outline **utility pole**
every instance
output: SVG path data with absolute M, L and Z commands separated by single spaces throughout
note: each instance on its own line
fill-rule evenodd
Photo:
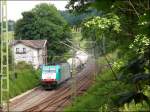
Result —
M 70 99 L 75 100 L 76 98 L 77 93 L 77 89 L 76 76 L 76 71 L 75 62 L 76 64 L 75 59 L 75 50 L 73 48 L 72 52 L 73 51 L 72 66 L 72 81 L 71 79 L 72 83 L 72 97 L 71 95 L 72 98 Z
M 69 42 L 74 46 L 71 46 L 62 41 L 60 41 L 60 43 L 70 48 L 71 50 L 72 48 L 72 69 L 71 67 L 72 71 L 71 76 L 72 76 L 71 83 L 71 89 L 72 93 L 71 98 L 73 100 L 75 100 L 77 95 L 77 78 L 76 71 L 75 62 L 76 64 L 75 59 L 75 52 L 79 50 L 78 49 L 70 40 Z
M 7 14 L 7 1 L 5 0 L 1 0 L 0 3 L 0 12 L 1 28 L 1 77 L 0 82 L 1 80 L 0 93 L 1 93 L 0 96 L 0 102 L 2 110 L 7 108 L 7 112 L 9 109 L 9 103 L 8 105 L 9 97 L 9 58 L 8 53 L 9 55 L 8 48 L 9 50 L 8 46 L 9 48 L 8 41 L 8 29 Z

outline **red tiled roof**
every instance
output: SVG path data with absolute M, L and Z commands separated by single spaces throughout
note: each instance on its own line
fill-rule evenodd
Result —
M 35 48 L 38 49 L 36 48 L 41 48 L 45 47 L 45 46 L 47 42 L 47 40 L 16 40 L 14 41 L 14 45 L 15 45 L 19 43 L 21 43 L 29 47 Z

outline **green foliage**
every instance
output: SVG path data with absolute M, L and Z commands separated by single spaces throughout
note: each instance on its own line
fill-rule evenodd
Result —
M 145 13 L 141 15 L 139 21 L 138 25 L 140 26 L 140 30 L 139 28 L 140 32 L 140 33 L 150 35 L 150 31 L 149 30 L 150 26 L 150 22 L 149 21 L 150 15 L 149 11 L 146 11 Z
M 150 44 L 150 38 L 149 38 L 145 35 L 139 34 L 141 35 L 137 35 L 134 40 L 134 41 L 129 47 L 134 50 L 136 50 L 134 51 L 138 54 L 144 54 L 144 51 L 149 48 Z
M 16 96 L 39 85 L 39 83 L 40 71 L 36 70 L 35 70 L 31 67 L 33 66 L 25 63 L 25 62 L 21 62 L 16 65 L 16 70 L 14 74 L 14 71 L 11 71 L 10 74 L 11 74 L 10 77 L 10 96 L 11 98 Z
M 143 101 L 144 100 L 149 104 L 150 104 L 149 99 L 146 94 L 145 96 L 143 92 L 145 85 L 149 85 L 150 78 L 149 67 L 150 69 L 149 64 L 150 66 L 149 61 L 150 60 L 148 60 L 142 56 L 138 56 L 138 57 L 131 58 L 131 59 L 125 66 L 120 69 L 120 74 L 121 74 L 119 78 L 119 80 L 120 80 L 125 83 L 128 84 L 130 84 L 135 88 L 128 93 L 124 93 L 127 94 L 122 96 L 123 97 L 118 98 L 118 103 L 119 101 L 124 99 L 124 102 L 123 100 L 122 104 L 129 103 L 134 99 L 135 103 L 139 103 Z
M 133 111 L 137 112 L 144 111 L 149 111 L 149 105 L 145 102 L 144 101 L 141 103 L 135 104 L 135 102 L 134 101 L 130 102 L 132 103 L 126 104 L 127 105 L 122 107 L 118 110 L 121 111 Z
M 113 63 L 113 66 L 114 68 L 119 70 L 120 68 L 124 66 L 125 62 L 124 61 L 120 59 L 119 61 L 119 59 Z
M 149 48 L 150 44 L 149 39 L 146 35 L 148 35 L 148 33 L 144 34 L 142 34 L 143 32 L 136 36 L 133 42 L 130 46 L 130 48 L 134 50 L 135 54 L 134 58 L 130 58 L 130 59 L 127 65 L 126 65 L 121 69 L 121 75 L 120 80 L 121 80 L 127 84 L 128 83 L 129 85 L 129 83 L 133 85 L 134 89 L 131 91 L 134 91 L 129 93 L 135 93 L 131 95 L 129 95 L 127 92 L 125 96 L 118 98 L 118 101 L 125 99 L 125 101 L 121 103 L 123 104 L 127 103 L 131 104 L 131 100 L 132 102 L 133 98 L 135 103 L 139 103 L 140 106 L 143 101 L 147 102 L 146 103 L 147 107 L 149 107 L 150 103 L 149 97 L 148 96 L 150 95 L 145 95 L 144 92 L 145 86 L 149 85 L 150 77 L 150 60 L 149 55 L 150 51 Z M 138 108 L 134 110 L 136 110 L 140 109 L 137 107 L 135 108 Z M 149 108 L 145 108 L 148 109 L 150 109 Z M 131 109 L 132 111 L 132 108 Z
M 123 105 L 125 106 L 120 107 L 119 110 L 122 111 L 149 111 L 150 109 L 150 108 L 149 104 L 145 101 L 141 101 L 141 103 L 136 103 L 133 99 L 130 103 L 126 104 Z M 149 95 L 150 90 L 150 86 L 148 85 L 144 87 L 143 92 L 146 96 L 150 97 L 150 93 Z
M 111 14 L 109 15 L 107 16 L 109 17 L 98 17 L 100 16 L 95 17 L 88 21 L 84 23 L 82 28 L 83 30 L 83 35 L 84 37 L 82 38 L 88 38 L 88 37 L 93 39 L 94 40 L 100 40 L 98 39 L 102 37 L 102 35 L 106 35 L 107 33 L 111 33 L 111 31 L 115 31 L 116 33 L 120 31 L 120 25 L 118 16 Z
M 104 45 L 104 37 L 105 39 L 105 48 L 107 53 L 113 50 L 117 47 L 118 44 L 117 43 L 119 39 L 120 38 L 116 36 L 121 32 L 121 30 L 120 21 L 118 20 L 120 20 L 118 16 L 112 13 L 106 15 L 101 17 L 99 16 L 94 17 L 89 19 L 82 24 L 82 33 L 83 39 L 93 41 L 95 42 L 95 45 L 97 45 L 99 50 L 98 52 L 103 52 L 102 46 Z
M 134 87 L 134 89 L 132 91 L 135 93 L 129 98 L 128 96 L 128 101 L 130 98 L 130 103 L 134 98 L 135 103 L 137 103 L 137 102 L 141 104 L 144 101 L 142 100 L 146 101 L 146 102 L 148 106 L 150 105 L 149 96 L 149 95 L 144 93 L 145 89 L 146 88 L 144 87 L 149 85 L 150 77 L 150 54 L 150 46 L 149 33 L 148 28 L 150 27 L 149 20 L 149 15 L 146 10 L 144 14 L 142 13 L 139 17 L 138 25 L 137 26 L 139 30 L 139 31 L 135 37 L 133 43 L 129 44 L 131 45 L 129 46 L 132 51 L 130 52 L 134 53 L 134 57 L 130 57 L 128 58 L 129 62 L 121 69 L 120 70 L 121 75 L 120 80 L 124 81 L 126 83 L 131 83 Z M 139 95 L 137 99 L 136 96 L 136 95 Z M 123 97 L 118 100 L 125 98 Z M 127 103 L 127 101 L 123 103 Z M 130 104 L 129 101 L 128 103 Z M 137 108 L 138 110 L 138 107 Z
M 112 4 L 116 1 L 120 1 L 118 0 L 70 0 L 67 5 L 66 7 L 72 11 L 81 12 L 85 11 L 92 8 L 96 8 L 98 10 L 102 10 L 109 11 L 107 10 L 111 9 Z
M 71 37 L 70 29 L 66 22 L 59 12 L 53 5 L 47 4 L 42 4 L 38 5 L 30 11 L 22 13 L 23 18 L 17 21 L 16 25 L 15 30 L 16 39 L 34 39 L 32 40 L 41 39 L 47 39 L 48 41 L 48 55 L 52 56 L 50 57 L 57 55 L 63 55 L 63 53 L 67 52 L 68 48 L 69 47 L 63 46 L 65 45 L 60 44 L 60 41 L 64 41 L 66 39 L 70 39 Z
M 66 7 L 70 10 L 72 11 L 79 12 L 83 12 L 87 10 L 93 8 L 91 9 L 96 9 L 100 11 L 104 11 L 106 13 L 112 12 L 112 11 L 116 12 L 117 10 L 117 12 L 128 13 L 140 14 L 144 13 L 146 10 L 148 13 L 149 7 L 150 6 L 146 4 L 149 4 L 149 1 L 145 0 L 141 1 L 132 0 L 128 1 L 130 0 L 70 0 L 67 5 Z M 136 9 L 136 13 L 135 11 Z

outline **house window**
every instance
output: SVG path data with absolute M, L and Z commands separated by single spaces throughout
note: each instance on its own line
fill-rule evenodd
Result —
M 19 48 L 16 48 L 16 54 L 19 53 Z
M 23 53 L 26 53 L 26 48 L 23 48 Z
M 25 54 L 26 52 L 26 48 L 23 48 L 21 52 L 19 48 L 16 48 L 16 54 Z

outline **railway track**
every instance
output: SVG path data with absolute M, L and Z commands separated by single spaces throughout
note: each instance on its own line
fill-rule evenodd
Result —
M 63 109 L 66 105 L 70 105 L 71 104 L 73 92 L 71 87 L 70 83 L 65 83 L 65 84 L 55 90 L 51 91 L 48 91 L 52 94 L 46 97 L 42 98 L 43 100 L 39 102 L 32 106 L 30 106 L 26 108 L 25 107 L 22 111 L 28 112 L 35 111 L 62 111 Z M 80 95 L 83 94 L 88 88 L 90 84 L 91 86 L 92 81 L 91 78 L 94 73 L 94 72 L 96 69 L 96 68 L 95 64 L 90 64 L 86 66 L 85 69 L 82 70 L 77 76 L 77 85 L 76 89 L 77 89 L 76 95 Z M 31 99 L 31 96 L 30 97 Z

